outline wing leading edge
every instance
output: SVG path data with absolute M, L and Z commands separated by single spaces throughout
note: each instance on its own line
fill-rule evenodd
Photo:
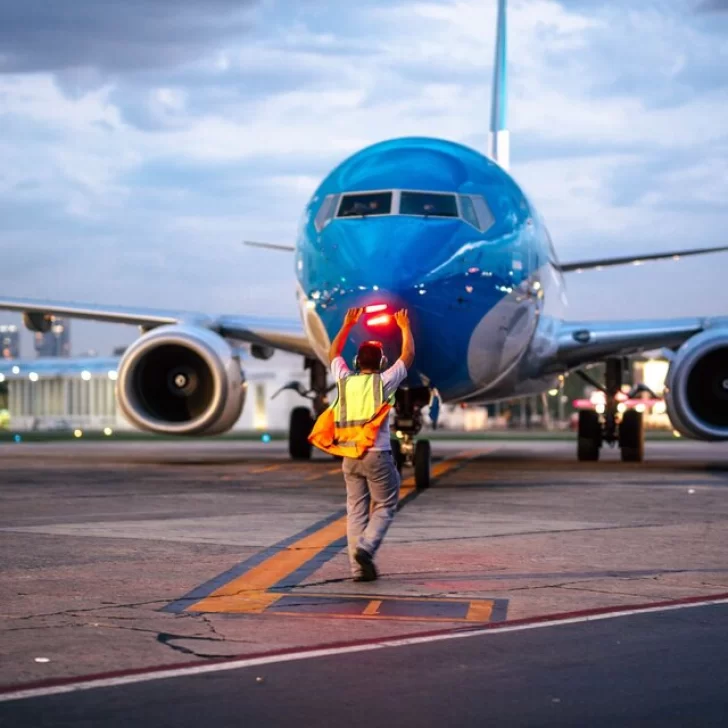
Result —
M 0 297 L 0 310 L 4 310 L 43 315 L 65 317 L 139 326 L 147 330 L 161 325 L 186 324 L 212 330 L 224 337 L 247 343 L 257 344 L 311 357 L 315 356 L 301 323 L 295 319 L 237 315 L 211 316 L 201 313 L 99 305 L 93 304 L 19 298 Z

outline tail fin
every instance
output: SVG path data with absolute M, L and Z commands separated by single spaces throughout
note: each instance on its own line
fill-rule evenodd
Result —
M 509 132 L 506 127 L 507 103 L 507 35 L 506 11 L 507 0 L 498 0 L 497 32 L 491 107 L 491 121 L 489 139 L 489 157 L 508 171 L 510 164 L 510 147 Z

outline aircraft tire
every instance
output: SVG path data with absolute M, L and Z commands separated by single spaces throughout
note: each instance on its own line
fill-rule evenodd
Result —
M 642 462 L 644 459 L 644 422 L 642 413 L 635 410 L 628 410 L 623 414 L 619 428 L 619 444 L 621 452 L 621 458 L 623 462 Z
M 396 468 L 400 475 L 401 475 L 404 462 L 404 457 L 402 453 L 401 443 L 399 439 L 393 438 L 392 437 L 391 442 L 392 453 Z
M 423 490 L 429 487 L 431 478 L 431 449 L 429 440 L 418 440 L 415 445 L 414 458 L 415 483 L 416 489 Z
M 602 436 L 601 425 L 598 413 L 592 410 L 582 410 L 579 412 L 578 429 L 577 454 L 578 460 L 584 462 L 593 462 L 599 460 L 600 450 L 602 442 Z
M 292 410 L 290 417 L 289 436 L 289 453 L 292 459 L 297 460 L 311 460 L 312 446 L 307 439 L 314 425 L 314 421 L 309 409 L 305 407 L 297 407 Z

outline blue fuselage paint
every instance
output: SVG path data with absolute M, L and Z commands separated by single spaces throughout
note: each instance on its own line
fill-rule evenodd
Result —
M 408 308 L 416 345 L 416 360 L 407 382 L 409 386 L 427 385 L 437 388 L 445 401 L 466 398 L 492 387 L 521 358 L 528 347 L 548 295 L 563 299 L 562 280 L 548 264 L 553 254 L 543 221 L 512 177 L 492 161 L 472 149 L 441 139 L 405 138 L 378 143 L 355 154 L 333 170 L 320 185 L 305 209 L 297 243 L 296 262 L 299 302 L 305 326 L 323 360 L 328 342 L 334 337 L 348 308 L 386 302 L 390 309 Z M 327 195 L 395 189 L 483 195 L 496 221 L 483 233 L 461 219 L 395 215 L 332 219 L 319 231 L 313 223 Z M 359 342 L 373 337 L 383 342 L 390 362 L 399 354 L 401 337 L 395 324 L 374 328 L 362 323 L 355 329 L 344 353 L 351 362 Z

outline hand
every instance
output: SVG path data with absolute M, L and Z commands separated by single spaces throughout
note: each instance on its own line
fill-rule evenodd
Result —
M 408 311 L 405 309 L 401 309 L 394 314 L 395 323 L 396 322 L 400 329 L 404 330 L 410 327 L 410 323 L 408 315 Z
M 364 308 L 350 308 L 346 313 L 344 321 L 344 325 L 349 326 L 354 326 L 360 319 L 364 312 Z

